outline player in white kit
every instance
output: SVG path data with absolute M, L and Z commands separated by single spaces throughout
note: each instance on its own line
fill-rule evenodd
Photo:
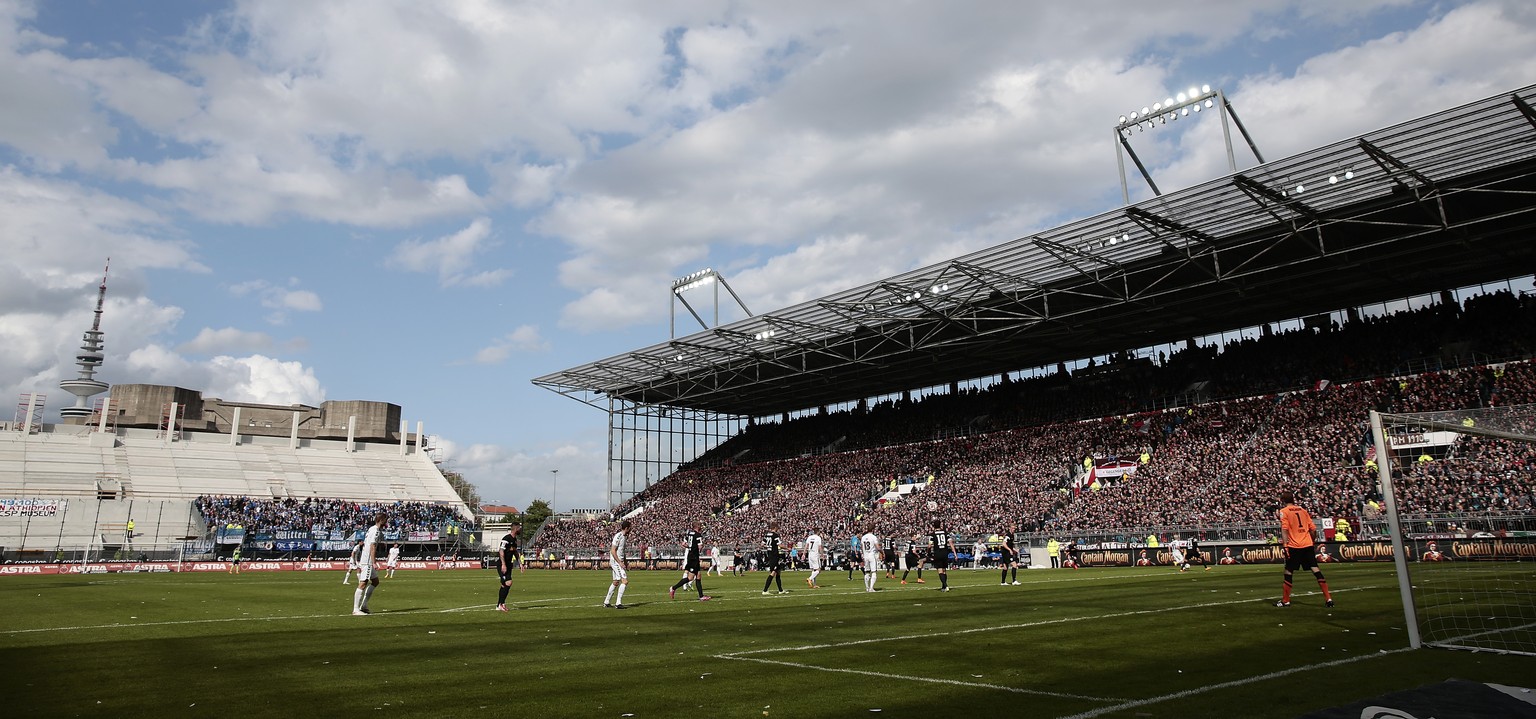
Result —
M 1172 557 L 1174 566 L 1178 568 L 1180 572 L 1186 571 L 1189 566 L 1186 560 L 1185 551 L 1186 541 L 1179 539 L 1176 534 L 1174 541 L 1170 543 L 1169 547 Z
M 369 528 L 363 541 L 358 564 L 358 586 L 354 593 L 354 604 L 353 615 L 366 615 L 370 613 L 368 603 L 379 582 L 375 567 L 378 545 L 382 530 L 388 520 L 387 515 L 380 513 L 377 517 L 374 525 Z
M 806 581 L 811 588 L 820 588 L 815 581 L 823 567 L 823 539 L 814 529 L 806 539 L 806 557 L 810 571 L 810 575 Z
M 358 571 L 359 567 L 359 562 L 362 546 L 361 542 L 354 542 L 349 555 L 346 572 L 344 573 L 343 584 L 349 584 L 349 580 L 352 572 Z
M 878 537 L 874 534 L 873 525 L 868 525 L 865 533 L 860 538 L 860 547 L 863 563 L 865 592 L 874 592 L 880 558 L 881 545 Z
M 621 523 L 619 531 L 612 538 L 609 549 L 609 560 L 612 573 L 612 581 L 602 606 L 618 609 L 627 609 L 622 602 L 624 592 L 627 587 L 627 567 L 624 557 L 625 546 L 627 538 L 627 531 L 631 525 L 630 520 L 625 520 Z M 617 589 L 617 598 L 613 597 Z

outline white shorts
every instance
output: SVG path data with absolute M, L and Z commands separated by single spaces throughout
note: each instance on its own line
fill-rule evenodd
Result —
M 375 572 L 374 567 L 370 565 L 358 566 L 358 578 L 359 582 L 363 582 L 371 580 L 374 576 Z
M 823 565 L 820 557 L 813 557 L 808 560 L 808 565 L 811 570 L 816 571 L 821 570 Z
M 1172 551 L 1173 563 L 1176 564 L 1183 564 L 1185 561 L 1185 556 L 1183 552 L 1177 551 Z
M 863 553 L 863 560 L 864 568 L 869 571 L 874 571 L 879 568 L 880 558 L 879 554 L 875 553 Z
M 386 568 L 393 570 L 398 568 L 398 561 L 391 561 L 387 563 Z
M 620 581 L 627 580 L 627 570 L 622 566 L 616 564 L 611 566 L 612 574 L 612 580 L 616 582 Z

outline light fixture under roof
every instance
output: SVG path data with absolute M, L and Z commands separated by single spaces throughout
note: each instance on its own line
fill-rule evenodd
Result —
M 1115 132 L 1123 199 L 1126 203 L 1130 203 L 1129 187 L 1125 180 L 1125 154 L 1129 153 L 1155 196 L 1162 194 L 1130 144 L 1129 139 L 1134 133 L 1151 131 L 1158 125 L 1166 125 L 1171 121 L 1189 117 L 1191 112 L 1198 113 L 1205 109 L 1217 109 L 1222 121 L 1222 136 L 1226 147 L 1229 170 L 1235 173 L 1237 169 L 1228 122 L 1233 122 L 1261 165 L 1264 161 L 1252 138 L 1223 94 L 1218 90 L 1213 92 L 1210 85 L 1190 86 L 1187 91 L 1176 91 L 1162 100 L 1118 116 Z M 1219 110 L 1215 101 L 1218 97 L 1223 101 Z

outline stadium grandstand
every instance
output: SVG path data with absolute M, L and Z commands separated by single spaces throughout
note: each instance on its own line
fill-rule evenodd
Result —
M 413 434 L 401 420 L 400 406 L 372 401 L 326 401 L 320 407 L 268 405 L 223 401 L 177 386 L 120 384 L 110 388 L 110 396 L 56 424 L 42 422 L 43 395 L 22 395 L 13 421 L 0 423 L 0 546 L 4 561 L 37 563 L 160 560 L 207 560 L 229 556 L 237 546 L 250 559 L 315 559 L 345 557 L 356 533 L 380 510 L 392 516 L 386 537 L 412 558 L 452 555 L 474 544 L 476 523 L 471 510 L 433 459 L 419 422 Z
M 548 522 L 532 544 L 543 555 L 595 556 L 618 518 L 635 519 L 630 542 L 668 550 L 693 520 L 719 545 L 752 547 L 770 518 L 793 540 L 814 529 L 842 544 L 868 522 L 882 535 L 916 535 L 933 516 L 967 539 L 1019 532 L 1038 550 L 1057 540 L 1077 546 L 1144 546 L 1191 534 L 1247 546 L 1271 542 L 1279 489 L 1296 489 L 1333 538 L 1383 536 L 1382 502 L 1368 413 L 1445 411 L 1536 403 L 1536 300 L 1530 272 L 1536 267 L 1536 120 L 1536 85 L 1403 122 L 924 268 L 537 378 L 532 382 L 608 413 L 610 515 Z M 1536 529 L 1536 457 L 1528 445 L 1465 437 L 1425 436 L 1393 444 L 1401 477 L 1397 500 L 1413 530 L 1423 536 L 1527 536 Z

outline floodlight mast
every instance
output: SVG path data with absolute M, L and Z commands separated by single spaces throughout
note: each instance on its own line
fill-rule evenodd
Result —
M 1114 129 L 1117 160 L 1124 204 L 1130 205 L 1130 199 L 1124 159 L 1128 153 L 1154 194 L 1159 196 L 1163 193 L 1155 184 L 1150 174 L 1129 143 L 1130 131 L 1146 132 L 1169 121 L 1189 116 L 1192 112 L 1198 114 L 1204 109 L 1216 109 L 1221 118 L 1224 141 L 1230 172 L 1236 173 L 1237 169 L 1228 119 L 1235 124 L 1258 162 L 1262 164 L 1264 160 L 1255 143 L 1221 89 L 1212 89 L 1207 85 L 1198 88 L 1192 87 L 1176 96 L 1121 116 Z
M 748 318 L 754 316 L 734 290 L 720 273 L 710 268 L 706 268 L 677 279 L 672 282 L 670 294 L 671 300 L 669 311 L 670 328 L 669 335 L 671 339 L 676 339 L 675 319 L 677 302 L 681 302 L 705 330 L 720 324 L 720 301 L 719 288 L 723 286 Z M 681 295 L 685 292 L 705 285 L 714 285 L 713 300 L 713 325 L 706 323 L 692 305 Z

